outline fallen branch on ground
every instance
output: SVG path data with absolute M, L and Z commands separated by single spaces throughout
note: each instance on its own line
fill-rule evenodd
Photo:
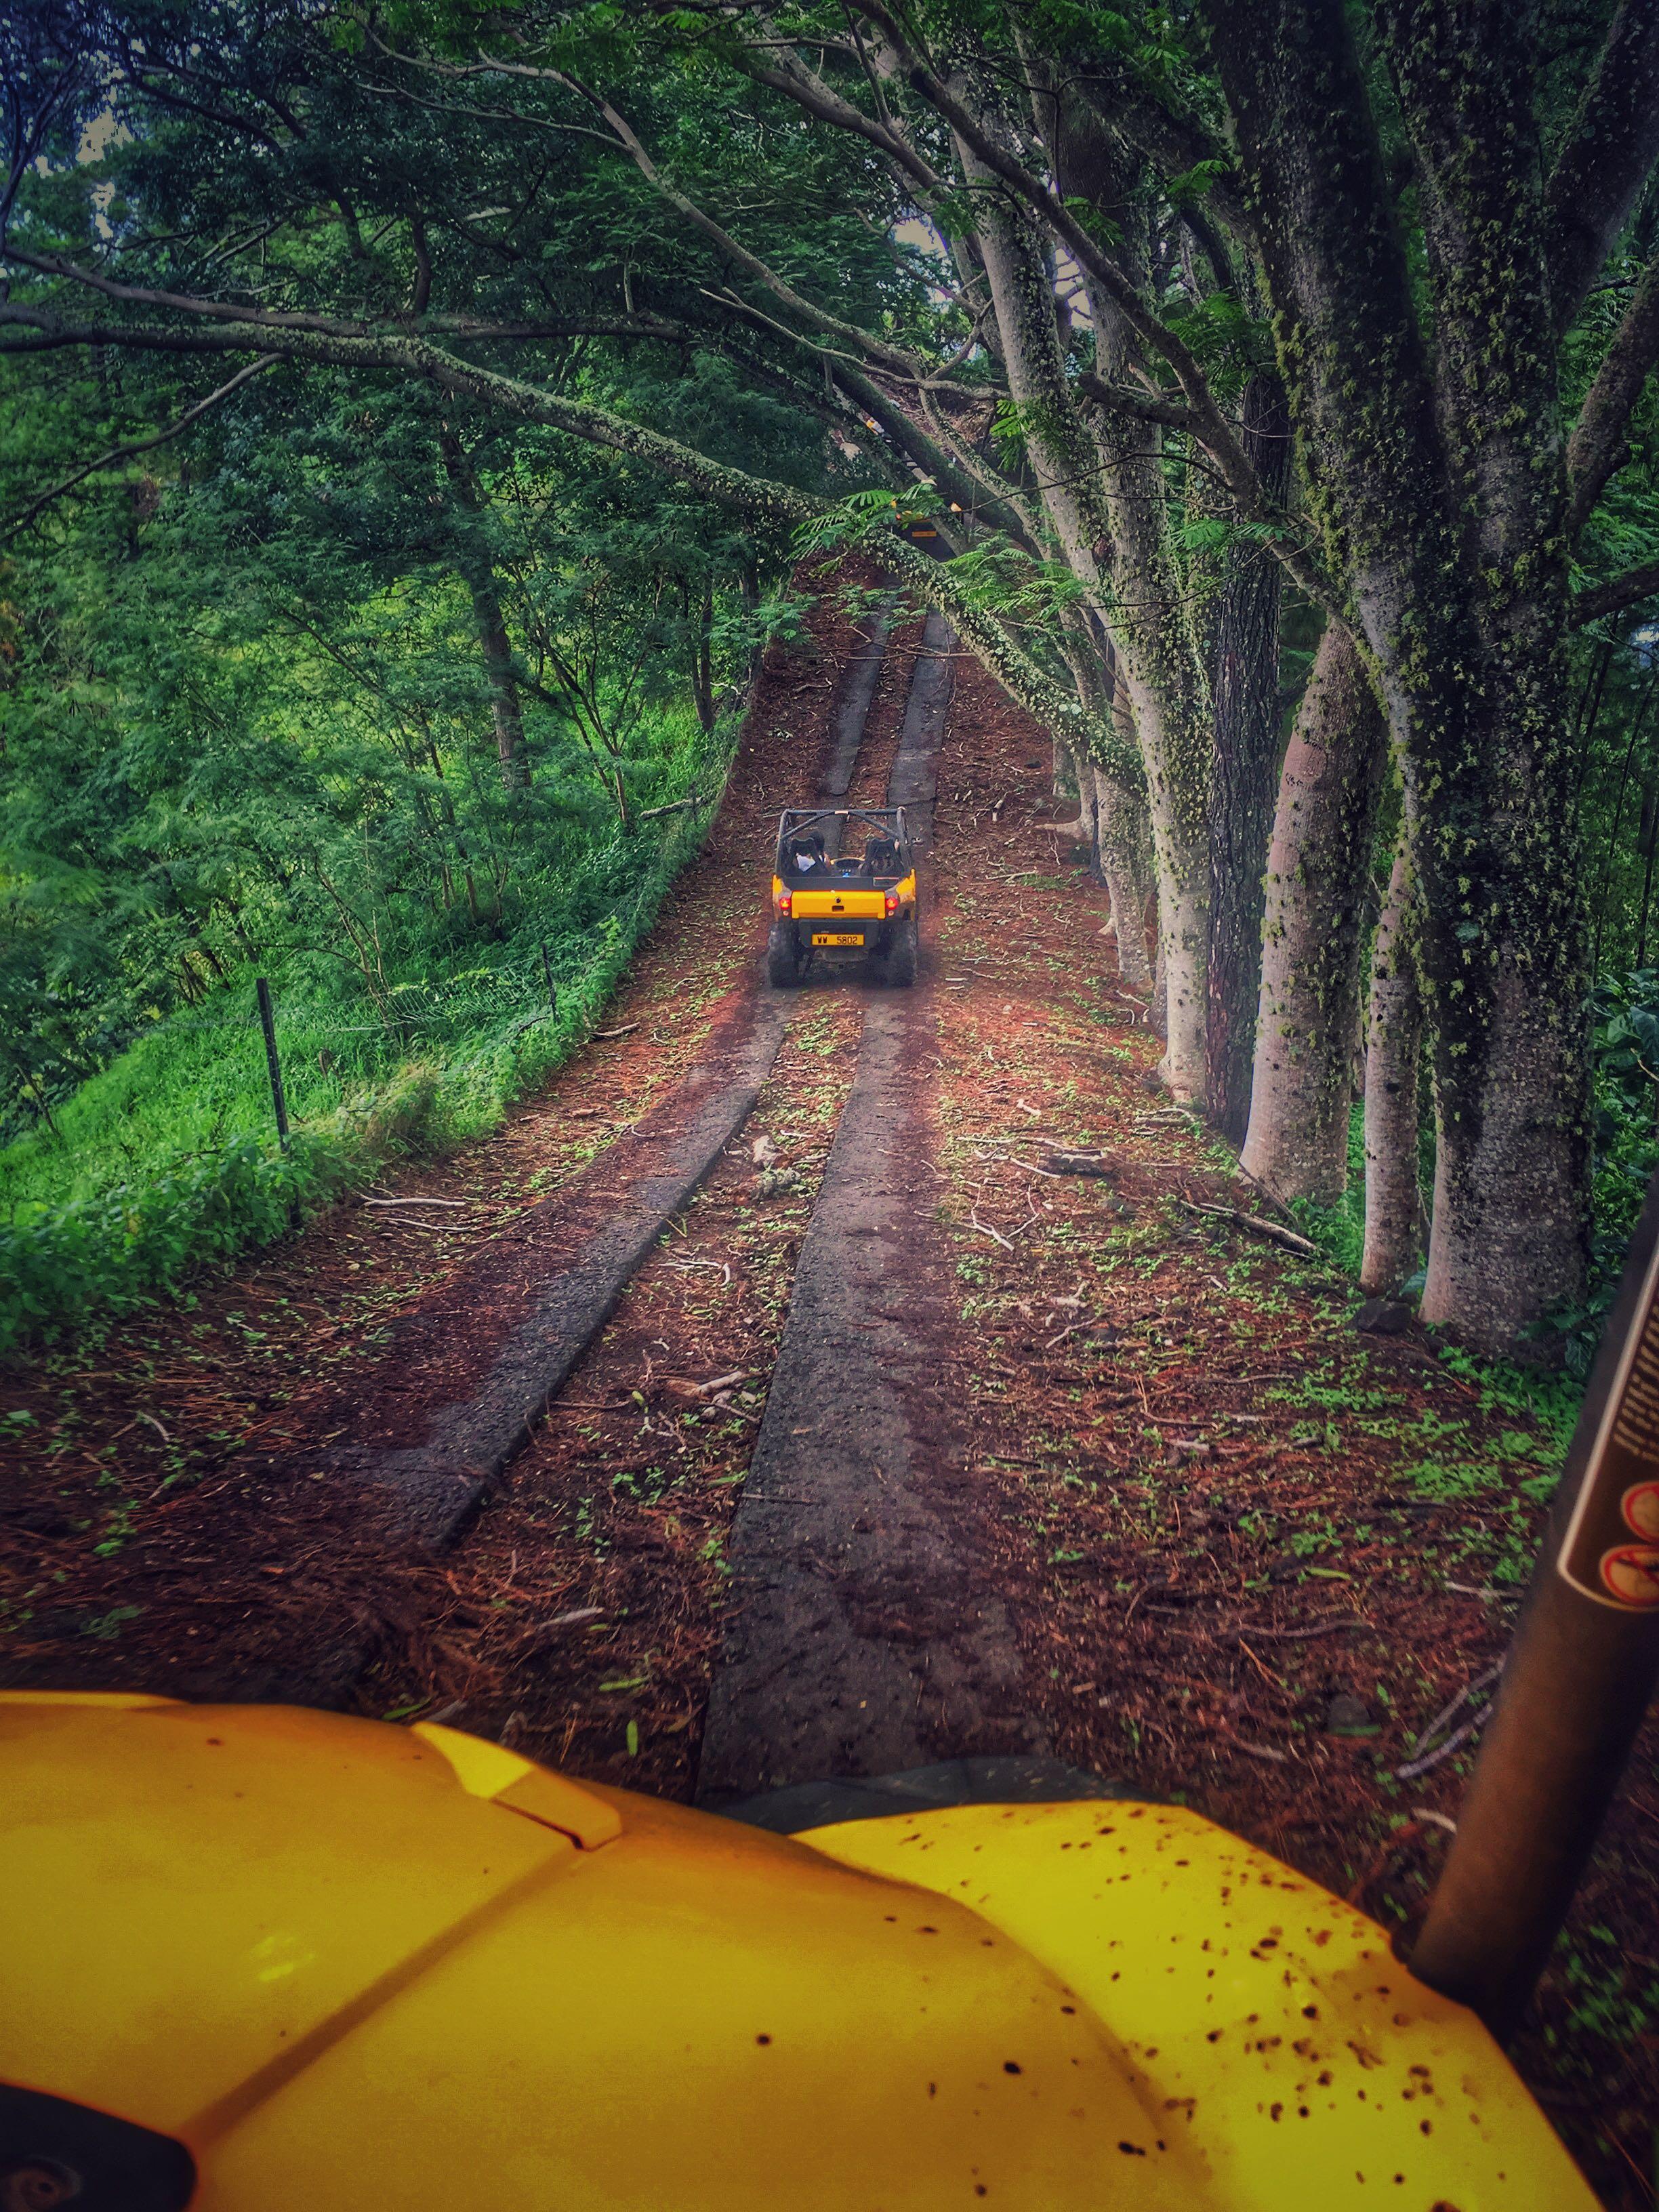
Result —
M 1347 1629 L 1369 1629 L 1372 1624 L 1358 1616 L 1340 1615 L 1294 1628 L 1239 1623 L 1230 1628 L 1215 1627 L 1184 1632 L 1204 1641 L 1224 1645 L 1242 1643 L 1245 1638 L 1277 1641 L 1304 1640 Z M 1159 1613 L 1164 1608 L 1148 1606 L 1148 1612 Z M 1184 1632 L 1176 1630 L 1170 1632 L 1180 1637 Z
M 1000 1232 L 980 1221 L 976 1213 L 970 1213 L 969 1221 L 973 1229 L 988 1237 L 1012 1253 L 1016 1249 L 1010 1240 Z
M 737 1370 L 695 1386 L 705 1395 L 711 1395 L 719 1391 L 734 1387 L 739 1383 L 753 1379 L 756 1370 Z
M 445 1199 L 434 1196 L 423 1196 L 396 1198 L 364 1197 L 362 1203 L 371 1206 L 392 1207 L 405 1206 L 419 1206 L 422 1207 L 442 1206 L 461 1208 L 472 1205 L 477 1201 Z
M 1288 1752 L 1266 1746 L 1253 1744 L 1234 1736 L 1224 1739 L 1231 1748 L 1254 1758 L 1278 1764 L 1291 1764 L 1291 1755 Z
M 1448 1725 L 1461 1706 L 1474 1698 L 1497 1681 L 1504 1668 L 1502 1658 L 1493 1662 L 1455 1695 L 1419 1735 L 1407 1761 L 1394 1771 L 1395 1779 L 1414 1779 L 1441 1764 L 1483 1726 L 1493 1709 L 1493 1700 L 1485 1704 L 1435 1750 L 1425 1756 L 1425 1748 L 1442 1729 Z
M 975 1149 L 975 1158 L 994 1163 L 1013 1164 L 1030 1173 L 1034 1173 L 1049 1179 L 1060 1179 L 1060 1171 L 1021 1159 L 1012 1155 Z
M 1235 1208 L 1176 1198 L 1172 1202 L 1189 1212 L 1223 1220 L 1305 1255 L 1322 1258 L 1321 1248 L 1311 1240 L 1279 1224 Z

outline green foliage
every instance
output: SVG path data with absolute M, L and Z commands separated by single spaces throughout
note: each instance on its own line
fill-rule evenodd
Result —
M 564 887 L 564 905 L 535 913 L 499 963 L 410 988 L 392 1022 L 341 1029 L 350 1000 L 280 1013 L 279 1037 L 297 1124 L 286 1152 L 275 1144 L 261 1032 L 249 1012 L 251 976 L 212 996 L 198 1013 L 165 1021 L 68 1102 L 55 1133 L 41 1130 L 0 1152 L 0 1352 L 178 1290 L 198 1267 L 270 1241 L 409 1152 L 438 1150 L 488 1130 L 507 1103 L 541 1080 L 584 1042 L 673 875 L 699 842 L 707 809 L 678 816 L 668 834 L 594 851 L 585 875 Z M 546 1011 L 536 929 L 548 934 L 558 1012 Z M 622 901 L 579 928 L 572 919 L 623 881 L 630 886 Z M 325 1059 L 349 1054 L 351 1064 L 323 1074 L 306 1064 L 319 1038 Z
M 1600 981 L 1591 996 L 1594 1136 L 1592 1268 L 1589 1291 L 1583 1303 L 1550 1316 L 1547 1332 L 1561 1340 L 1566 1371 L 1580 1383 L 1587 1378 L 1619 1285 L 1630 1239 L 1659 1159 L 1659 971 L 1647 969 Z
M 476 1133 L 585 1034 L 723 779 L 732 706 L 759 647 L 799 617 L 779 581 L 790 550 L 783 527 L 731 515 L 629 462 L 398 377 L 287 363 L 246 380 L 181 439 L 152 441 L 228 374 L 220 358 L 52 351 L 0 360 L 0 516 L 19 517 L 0 592 L 0 1345 L 178 1288 L 193 1267 L 267 1238 L 399 1152 Z M 215 136 L 191 110 L 153 106 L 115 70 L 112 131 L 70 108 L 22 188 L 12 227 L 36 251 L 111 256 L 125 274 L 188 289 L 226 282 L 264 307 L 403 319 L 426 256 L 434 313 L 548 327 L 514 355 L 514 370 L 785 485 L 852 489 L 790 343 L 752 338 L 785 368 L 757 375 L 732 353 L 722 264 L 633 168 L 599 152 L 580 98 L 539 79 L 514 88 L 523 123 L 472 102 L 434 108 L 418 69 L 394 101 L 363 82 L 363 44 L 299 9 L 260 21 L 185 8 L 152 11 L 143 35 L 158 64 L 216 71 L 238 119 Z M 855 205 L 861 157 L 782 111 L 737 115 L 707 70 L 635 54 L 636 27 L 622 9 L 561 33 L 565 65 L 604 62 L 637 125 L 685 190 L 742 204 L 747 231 L 795 282 L 899 336 L 930 316 L 926 254 L 893 252 Z M 271 977 L 296 1137 L 277 1154 L 251 994 L 255 974 Z M 382 20 L 382 35 L 469 52 L 477 25 L 419 0 Z M 543 944 L 560 994 L 557 1018 L 545 1013 Z M 683 339 L 651 335 L 668 314 L 684 317 Z
M 1289 1209 L 1301 1231 L 1319 1246 L 1341 1273 L 1354 1281 L 1358 1278 L 1364 1249 L 1365 1165 L 1363 1108 L 1357 1104 L 1350 1111 L 1347 1135 L 1347 1182 L 1342 1196 L 1330 1206 L 1307 1199 L 1294 1200 Z

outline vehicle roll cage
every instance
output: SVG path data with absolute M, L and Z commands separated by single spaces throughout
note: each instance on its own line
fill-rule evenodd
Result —
M 864 882 L 877 885 L 899 881 L 912 867 L 904 808 L 839 808 L 786 810 L 781 817 L 775 856 L 775 872 L 781 880 L 798 884 L 818 872 L 802 870 L 796 865 L 793 850 L 803 840 L 822 838 L 825 871 L 839 882 Z M 896 862 L 873 872 L 866 872 L 862 861 L 842 860 L 840 854 L 849 824 L 860 823 L 890 840 L 896 850 Z

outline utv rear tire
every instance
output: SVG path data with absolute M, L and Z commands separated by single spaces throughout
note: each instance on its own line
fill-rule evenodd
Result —
M 906 918 L 896 926 L 885 958 L 884 979 L 889 987 L 907 988 L 914 984 L 917 972 L 919 947 L 917 926 L 915 915 Z
M 768 940 L 766 963 L 768 981 L 773 988 L 791 988 L 799 982 L 801 971 L 799 953 L 793 929 L 787 922 L 779 919 L 772 923 Z

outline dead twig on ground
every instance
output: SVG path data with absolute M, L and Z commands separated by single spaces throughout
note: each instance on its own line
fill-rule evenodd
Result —
M 447 1199 L 430 1195 L 386 1198 L 365 1195 L 362 1203 L 369 1206 L 388 1207 L 419 1206 L 424 1208 L 437 1206 L 464 1209 L 475 1205 L 479 1201 Z
M 976 1158 L 1003 1164 L 1012 1164 L 1028 1172 L 1054 1180 L 1060 1179 L 1057 1170 L 1020 1159 L 1012 1155 L 976 1150 L 975 1155 Z
M 1230 1747 L 1252 1758 L 1280 1765 L 1289 1765 L 1291 1761 L 1291 1755 L 1287 1751 L 1263 1745 L 1254 1744 L 1235 1736 L 1229 1735 L 1224 1740 Z
M 975 1212 L 970 1212 L 969 1222 L 972 1229 L 989 1238 L 1012 1253 L 1016 1249 L 1009 1238 L 998 1231 L 980 1221 Z
M 1492 1709 L 1492 1702 L 1484 1705 L 1431 1753 L 1425 1750 L 1438 1733 L 1448 1726 L 1462 1706 L 1471 1702 L 1498 1680 L 1504 1664 L 1501 1658 L 1487 1667 L 1449 1701 L 1419 1735 L 1407 1762 L 1395 1770 L 1395 1779 L 1414 1779 L 1441 1764 L 1483 1726 Z
M 1308 1238 L 1276 1223 L 1232 1207 L 1195 1201 L 1176 1197 L 1172 1202 L 1186 1212 L 1220 1219 L 1301 1254 L 1316 1258 L 1323 1256 L 1318 1245 Z
M 1190 1632 L 1206 1641 L 1223 1644 L 1241 1644 L 1247 1636 L 1261 1640 L 1290 1641 L 1308 1639 L 1348 1629 L 1369 1629 L 1372 1624 L 1357 1615 L 1335 1615 L 1316 1622 L 1294 1627 L 1280 1627 L 1265 1624 L 1241 1622 L 1232 1627 Z

